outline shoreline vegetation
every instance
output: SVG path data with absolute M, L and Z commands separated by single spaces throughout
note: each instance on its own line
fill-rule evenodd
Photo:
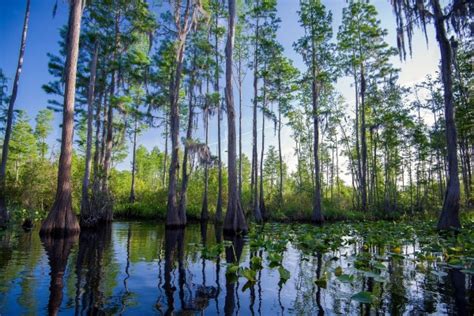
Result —
M 299 36 L 291 43 L 280 43 L 278 35 L 285 12 L 279 12 L 277 0 L 227 1 L 207 0 L 165 1 L 159 5 L 146 1 L 98 1 L 72 0 L 68 2 L 69 15 L 66 25 L 59 31 L 59 52 L 48 55 L 49 82 L 39 83 L 50 99 L 48 107 L 37 112 L 33 127 L 27 111 L 15 109 L 16 94 L 24 93 L 20 78 L 29 37 L 30 0 L 27 0 L 15 77 L 10 93 L 9 78 L 0 69 L 2 160 L 0 166 L 0 226 L 6 225 L 10 216 L 24 218 L 26 226 L 36 218 L 43 219 L 40 235 L 59 235 L 78 234 L 81 228 L 98 228 L 116 218 L 162 219 L 167 227 L 184 227 L 190 220 L 215 221 L 228 233 L 248 233 L 249 223 L 261 224 L 267 221 L 310 221 L 316 225 L 339 220 L 369 220 L 432 216 L 438 218 L 437 230 L 461 229 L 460 212 L 472 209 L 474 129 L 472 125 L 474 110 L 469 98 L 469 88 L 473 81 L 471 27 L 474 7 L 466 1 L 391 0 L 395 25 L 388 29 L 383 28 L 376 5 L 366 1 L 348 0 L 338 21 L 333 21 L 333 8 L 319 0 L 300 0 L 297 12 Z M 403 62 L 412 52 L 412 40 L 415 29 L 428 37 L 427 24 L 433 27 L 440 56 L 439 67 L 410 88 L 401 82 L 402 71 L 393 64 L 397 57 Z M 140 145 L 140 137 L 146 129 L 160 130 L 155 136 L 164 140 L 164 146 L 147 147 Z M 56 148 L 46 141 L 53 130 L 54 111 L 62 117 L 60 147 Z M 351 102 L 338 91 L 340 78 L 351 82 Z M 117 165 L 130 157 L 130 170 L 118 170 Z M 299 66 L 287 56 L 289 48 L 299 55 Z M 389 31 L 396 33 L 397 44 L 386 42 Z M 284 157 L 290 138 L 294 156 Z M 252 146 L 243 153 L 243 144 Z M 297 165 L 289 165 L 288 157 Z

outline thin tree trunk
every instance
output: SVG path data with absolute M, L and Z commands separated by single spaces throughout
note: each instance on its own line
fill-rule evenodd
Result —
M 94 50 L 94 54 L 91 61 L 87 103 L 88 103 L 87 112 L 87 127 L 85 163 L 85 169 L 83 179 L 82 188 L 81 211 L 81 224 L 85 224 L 84 220 L 87 220 L 90 215 L 89 183 L 90 179 L 91 161 L 92 150 L 93 132 L 94 105 L 95 93 L 95 89 L 97 65 L 99 49 L 98 43 L 96 42 Z
M 104 93 L 105 95 L 104 91 L 101 91 L 98 104 L 97 103 L 95 122 L 95 147 L 93 161 L 93 174 L 94 178 L 93 182 L 93 186 L 95 186 L 99 178 L 99 164 L 100 142 L 100 137 L 101 119 L 102 103 L 105 102 Z M 105 108 L 105 103 L 104 106 Z
M 83 0 L 71 0 L 68 27 L 67 51 L 65 73 L 65 88 L 61 147 L 61 150 L 58 167 L 58 180 L 55 201 L 50 212 L 41 227 L 40 234 L 61 234 L 78 233 L 80 229 L 77 219 L 72 209 L 72 184 L 71 173 L 73 142 L 74 110 L 77 64 L 79 49 L 80 27 L 81 23 L 83 4 Z
M 182 174 L 181 189 L 179 205 L 179 214 L 186 214 L 187 198 L 187 191 L 189 175 L 187 171 L 188 164 L 189 150 L 189 144 L 192 140 L 192 135 L 194 115 L 194 94 L 195 74 L 196 52 L 194 52 L 193 68 L 190 75 L 189 97 L 188 110 L 188 117 L 186 137 L 186 141 L 184 149 L 183 161 L 182 168 Z
M 314 25 L 311 26 L 312 50 L 312 105 L 313 127 L 313 143 L 314 165 L 314 169 L 315 183 L 313 201 L 313 211 L 311 219 L 314 223 L 320 224 L 324 222 L 324 217 L 322 212 L 321 201 L 321 181 L 319 159 L 319 132 L 318 95 L 319 93 L 316 80 L 317 75 L 316 64 L 316 54 L 315 50 Z
M 280 177 L 279 186 L 279 207 L 281 208 L 283 205 L 283 164 L 282 153 L 281 132 L 282 126 L 281 109 L 281 105 L 279 102 L 278 109 L 278 141 L 279 161 L 279 179 Z
M 260 168 L 260 185 L 259 204 L 259 208 L 263 219 L 266 220 L 267 218 L 267 214 L 265 204 L 264 196 L 263 173 L 263 167 L 265 147 L 265 121 L 266 101 L 267 103 L 266 96 L 266 79 L 264 76 L 263 81 L 263 90 L 262 113 L 262 124 L 261 141 L 261 145 Z M 266 64 L 265 67 L 266 69 Z
M 362 63 L 361 65 L 361 74 L 360 72 L 361 80 L 361 115 L 361 127 L 360 125 L 361 149 L 362 153 L 361 154 L 362 165 L 360 182 L 361 186 L 361 199 L 362 209 L 364 212 L 368 210 L 367 197 L 367 147 L 366 132 L 365 109 L 365 100 L 366 84 L 365 73 L 364 68 Z
M 236 152 L 236 141 L 235 120 L 234 99 L 233 95 L 232 78 L 233 52 L 235 28 L 235 23 L 236 9 L 235 0 L 228 0 L 229 19 L 227 32 L 226 55 L 226 84 L 225 93 L 227 108 L 228 134 L 228 202 L 226 215 L 224 223 L 224 231 L 232 233 L 239 232 L 247 232 L 248 228 L 241 205 L 237 187 Z
M 441 70 L 444 93 L 444 97 L 446 129 L 447 152 L 448 168 L 449 177 L 442 210 L 437 224 L 438 229 L 461 228 L 459 216 L 460 202 L 460 187 L 458 171 L 457 144 L 457 138 L 454 117 L 454 110 L 452 86 L 452 50 L 446 32 L 444 23 L 445 19 L 440 4 L 439 0 L 431 0 L 431 4 L 433 8 L 436 36 L 440 47 L 441 59 Z
M 222 163 L 221 140 L 221 131 L 222 109 L 221 103 L 219 98 L 217 108 L 217 112 L 218 116 L 217 120 L 218 128 L 218 189 L 216 210 L 215 219 L 216 222 L 221 223 L 222 221 L 222 189 L 223 185 L 222 180 Z M 214 89 L 216 94 L 220 96 L 219 75 L 219 67 L 218 38 L 218 34 L 216 31 L 215 36 L 215 73 L 215 84 Z M 216 13 L 215 22 L 215 27 L 218 28 L 218 13 Z
M 104 170 L 102 188 L 103 193 L 102 198 L 105 204 L 101 220 L 110 221 L 112 220 L 112 213 L 109 197 L 110 194 L 108 185 L 112 159 L 113 141 L 113 111 L 114 105 L 112 101 L 118 89 L 119 85 L 117 70 L 115 68 L 112 72 L 110 96 L 107 117 L 107 127 L 105 145 L 104 166 Z M 113 59 L 116 63 L 118 60 L 119 38 L 120 34 L 119 23 L 120 17 L 120 13 L 118 10 L 115 15 L 115 33 L 114 54 Z
M 138 105 L 135 110 L 134 117 L 134 129 L 133 138 L 132 159 L 132 176 L 130 193 L 129 200 L 130 204 L 135 202 L 135 192 L 136 164 L 136 149 L 137 145 L 138 123 Z
M 258 190 L 257 186 L 258 176 L 258 164 L 257 141 L 257 118 L 258 96 L 258 55 L 259 27 L 259 19 L 257 16 L 256 23 L 255 39 L 254 64 L 254 72 L 253 87 L 254 91 L 253 110 L 253 124 L 252 133 L 253 137 L 252 152 L 252 179 L 251 183 L 252 199 L 252 209 L 254 218 L 257 223 L 262 222 L 262 215 L 259 207 Z M 255 6 L 259 7 L 259 1 L 257 0 Z
M 179 133 L 179 92 L 182 72 L 185 47 L 185 38 L 181 37 L 177 45 L 176 68 L 172 88 L 170 92 L 170 111 L 171 147 L 171 159 L 169 173 L 168 198 L 167 205 L 167 213 L 166 226 L 173 227 L 178 227 L 186 225 L 186 218 L 185 214 L 179 212 L 177 205 L 177 177 L 179 170 L 178 151 L 179 153 L 179 143 L 178 139 Z
M 26 39 L 28 31 L 29 18 L 30 14 L 30 0 L 27 0 L 26 4 L 26 8 L 24 21 L 17 67 L 11 95 L 7 112 L 7 118 L 2 151 L 2 155 L 0 169 L 0 227 L 5 225 L 8 221 L 9 217 L 6 200 L 6 168 L 8 157 L 9 145 L 12 129 L 14 110 L 14 106 L 17 95 L 20 76 L 22 70 L 25 50 L 26 46 Z
M 209 161 L 206 161 L 204 169 L 204 189 L 202 206 L 201 211 L 201 221 L 204 222 L 208 221 L 209 216 L 208 205 L 208 200 L 209 178 Z M 210 104 L 208 99 L 204 102 L 206 102 L 204 112 L 204 118 L 205 140 L 205 145 L 208 149 L 209 139 L 209 108 Z M 209 96 L 209 78 L 207 78 L 207 88 L 206 92 Z
M 242 204 L 242 157 L 243 159 L 242 152 L 242 96 L 242 79 L 241 81 L 242 75 L 242 63 L 240 55 L 239 57 L 238 76 L 239 88 L 238 86 L 239 92 L 239 187 L 238 191 L 241 202 Z
M 165 187 L 166 179 L 167 162 L 168 154 L 168 145 L 169 131 L 168 133 L 169 117 L 168 112 L 166 112 L 165 117 L 165 149 L 164 153 L 163 172 L 163 177 L 162 186 Z

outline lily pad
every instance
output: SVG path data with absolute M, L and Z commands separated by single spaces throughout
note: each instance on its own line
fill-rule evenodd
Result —
M 284 284 L 290 277 L 290 272 L 286 269 L 284 267 L 280 266 L 278 269 L 280 277 L 280 282 L 281 280 Z
M 350 283 L 354 281 L 355 280 L 355 276 L 346 274 L 343 274 L 337 277 L 340 282 L 345 283 Z
M 374 300 L 374 296 L 372 293 L 365 291 L 361 291 L 361 292 L 354 294 L 351 298 L 351 300 L 354 300 L 360 303 L 367 304 L 372 304 Z

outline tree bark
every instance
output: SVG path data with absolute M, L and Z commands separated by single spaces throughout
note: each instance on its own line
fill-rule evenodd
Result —
M 87 132 L 85 165 L 85 169 L 83 179 L 82 188 L 81 211 L 81 225 L 85 224 L 90 214 L 89 184 L 90 180 L 91 163 L 93 134 L 94 103 L 95 95 L 95 87 L 97 66 L 99 47 L 97 41 L 94 48 L 94 52 L 90 67 L 90 75 L 88 91 L 87 104 L 88 102 L 87 111 Z
M 263 83 L 263 90 L 262 113 L 262 122 L 261 141 L 261 145 L 260 168 L 260 186 L 259 203 L 259 207 L 263 220 L 266 220 L 267 218 L 265 203 L 264 197 L 263 170 L 264 155 L 265 147 L 265 121 L 266 99 L 266 79 L 264 76 Z
M 317 85 L 317 79 L 315 43 L 314 32 L 312 24 L 311 28 L 312 50 L 312 98 L 313 132 L 313 144 L 314 166 L 314 171 L 315 183 L 313 201 L 313 210 L 311 219 L 314 223 L 318 224 L 322 224 L 324 221 L 324 217 L 322 212 L 321 201 L 321 181 L 319 159 L 319 124 L 318 103 L 319 93 Z
M 279 161 L 279 175 L 280 179 L 279 184 L 279 207 L 281 208 L 283 205 L 283 165 L 282 152 L 281 131 L 282 127 L 281 108 L 281 104 L 279 104 L 278 107 L 278 141 Z
M 223 185 L 222 180 L 222 163 L 221 140 L 221 131 L 222 109 L 221 103 L 219 98 L 217 108 L 217 112 L 218 116 L 217 120 L 218 126 L 218 189 L 216 210 L 215 221 L 221 223 L 222 221 L 222 189 Z M 215 75 L 215 86 L 214 88 L 217 95 L 220 95 L 219 78 L 219 65 L 218 42 L 218 35 L 216 31 L 215 36 L 215 60 L 216 64 Z M 218 28 L 218 13 L 216 13 L 215 27 Z
M 449 177 L 443 204 L 437 227 L 442 230 L 451 228 L 460 229 L 461 225 L 459 217 L 460 201 L 460 187 L 458 171 L 457 144 L 457 136 L 454 118 L 454 110 L 452 84 L 452 52 L 450 44 L 448 40 L 444 23 L 445 19 L 440 4 L 439 0 L 431 0 L 431 4 L 433 8 L 436 36 L 440 47 L 441 59 L 441 72 L 444 91 L 444 98 L 446 129 L 447 150 L 448 170 Z
M 79 49 L 80 28 L 81 23 L 83 4 L 83 0 L 71 0 L 68 27 L 67 51 L 65 73 L 65 88 L 61 147 L 61 150 L 58 167 L 58 180 L 55 201 L 50 212 L 41 227 L 40 234 L 60 234 L 64 235 L 78 233 L 80 229 L 78 221 L 72 209 L 72 188 L 71 169 L 73 144 L 74 110 L 77 64 Z
M 360 128 L 361 146 L 361 159 L 362 164 L 360 181 L 361 189 L 361 197 L 362 211 L 368 211 L 367 198 L 367 147 L 366 132 L 365 109 L 365 102 L 366 82 L 364 68 L 362 63 L 361 65 L 361 74 L 360 72 L 361 80 L 361 110 L 361 124 Z
M 206 161 L 204 169 L 204 189 L 202 205 L 201 212 L 201 218 L 200 218 L 202 222 L 207 222 L 209 217 L 208 204 L 208 199 L 209 177 L 209 161 Z M 206 102 L 204 111 L 204 118 L 205 140 L 205 145 L 208 149 L 209 137 L 209 109 L 210 105 L 207 97 L 205 103 Z M 209 96 L 209 79 L 208 77 L 206 83 L 207 87 L 206 92 Z
M 238 81 L 239 85 L 238 90 L 239 88 L 239 190 L 238 188 L 239 197 L 242 204 L 242 79 L 241 81 L 242 75 L 242 61 L 240 56 L 239 55 L 238 70 L 238 76 L 239 80 Z
M 9 219 L 9 217 L 6 200 L 6 168 L 8 157 L 9 147 L 9 143 L 11 136 L 13 122 L 14 106 L 17 95 L 20 76 L 22 70 L 25 50 L 26 46 L 26 39 L 28 31 L 28 27 L 30 14 L 30 0 L 27 0 L 26 4 L 26 8 L 24 21 L 17 67 L 11 95 L 7 112 L 7 119 L 2 150 L 2 155 L 0 169 L 0 227 L 6 225 Z
M 186 141 L 184 149 L 182 172 L 181 191 L 180 195 L 179 208 L 179 213 L 186 215 L 187 195 L 187 191 L 189 175 L 187 171 L 188 164 L 189 148 L 189 144 L 192 140 L 192 135 L 194 115 L 194 95 L 195 73 L 195 59 L 193 62 L 193 70 L 191 70 L 191 74 L 189 90 L 188 117 L 186 137 Z M 196 53 L 194 53 L 194 60 L 196 57 Z
M 168 111 L 165 115 L 165 146 L 163 166 L 163 177 L 162 186 L 165 187 L 166 179 L 167 162 L 168 154 L 168 143 L 169 135 L 168 126 L 169 124 Z
M 169 173 L 168 198 L 167 205 L 167 211 L 166 226 L 171 227 L 181 227 L 187 224 L 185 214 L 179 213 L 177 205 L 177 175 L 179 171 L 179 160 L 178 162 L 179 143 L 178 139 L 179 133 L 179 93 L 185 47 L 185 35 L 178 40 L 177 50 L 175 76 L 174 74 L 173 86 L 170 92 L 170 113 L 171 151 L 171 157 Z
M 261 223 L 263 219 L 259 206 L 259 197 L 257 185 L 258 179 L 258 164 L 257 141 L 257 118 L 258 96 L 258 58 L 259 36 L 259 19 L 257 16 L 256 23 L 254 57 L 254 72 L 253 87 L 254 91 L 253 110 L 253 124 L 252 133 L 253 137 L 252 152 L 252 174 L 251 183 L 252 205 L 252 209 L 254 218 L 257 223 Z M 255 5 L 259 7 L 259 1 L 257 1 Z
M 137 144 L 138 124 L 138 105 L 135 111 L 134 116 L 134 128 L 133 139 L 132 160 L 132 177 L 130 193 L 129 200 L 130 204 L 135 202 L 135 192 L 136 164 L 136 148 Z
M 236 141 L 235 118 L 234 102 L 232 82 L 233 49 L 234 45 L 236 7 L 235 0 L 228 0 L 229 19 L 228 24 L 226 50 L 226 86 L 225 93 L 227 108 L 228 136 L 228 202 L 226 215 L 224 223 L 224 231 L 231 233 L 241 232 L 246 233 L 248 228 L 241 205 L 238 193 L 237 182 L 236 157 Z

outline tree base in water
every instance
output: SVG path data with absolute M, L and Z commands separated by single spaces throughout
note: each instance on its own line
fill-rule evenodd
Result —
M 41 226 L 40 233 L 41 236 L 51 235 L 54 236 L 66 236 L 78 234 L 80 231 L 80 226 L 76 216 L 73 212 L 71 208 L 61 208 L 54 205 L 52 210 L 49 213 L 47 217 L 43 222 Z

